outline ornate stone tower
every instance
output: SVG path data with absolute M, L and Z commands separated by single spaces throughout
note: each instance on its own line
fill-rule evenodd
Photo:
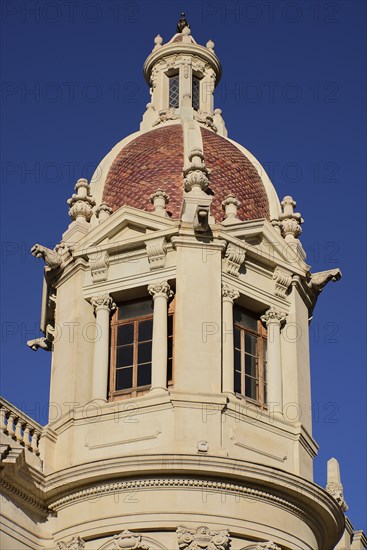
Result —
M 336 547 L 356 550 L 366 547 L 363 532 L 355 532 L 344 515 L 345 506 L 337 461 L 330 460 L 327 490 L 313 483 L 312 463 L 318 448 L 312 436 L 308 323 L 322 286 L 341 277 L 338 269 L 312 274 L 299 238 L 303 221 L 291 196 L 280 201 L 265 171 L 248 150 L 228 138 L 220 109 L 214 109 L 213 94 L 222 72 L 211 40 L 204 47 L 196 43 L 183 16 L 176 33 L 166 45 L 158 35 L 143 70 L 152 95 L 138 131 L 122 140 L 104 157 L 90 183 L 80 178 L 69 202 L 70 224 L 55 251 L 36 244 L 31 252 L 45 261 L 41 325 L 45 337 L 28 342 L 30 347 L 52 352 L 50 400 L 60 411 L 43 428 L 6 401 L 1 401 L 4 505 L 6 515 L 2 548 L 173 550 L 330 550 Z

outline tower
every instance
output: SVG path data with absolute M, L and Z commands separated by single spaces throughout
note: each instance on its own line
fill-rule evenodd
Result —
M 2 402 L 4 438 L 4 482 L 9 513 L 20 526 L 6 533 L 8 547 L 172 549 L 333 548 L 344 531 L 344 502 L 337 463 L 330 461 L 328 492 L 312 482 L 312 461 L 318 448 L 312 437 L 308 342 L 308 322 L 319 292 L 328 281 L 340 278 L 339 270 L 311 274 L 300 240 L 302 219 L 291 196 L 280 202 L 264 170 L 248 151 L 229 139 L 220 110 L 214 110 L 213 92 L 222 72 L 211 41 L 204 47 L 196 44 L 183 17 L 176 35 L 165 45 L 159 35 L 143 69 L 152 94 L 138 132 L 122 140 L 101 162 L 90 184 L 80 179 L 69 202 L 71 222 L 54 251 L 37 244 L 31 252 L 46 261 L 42 313 L 43 338 L 30 341 L 29 346 L 52 351 L 51 401 L 62 405 L 62 415 L 42 429 L 8 403 Z M 347 526 L 343 543 L 346 548 L 363 548 L 364 535 Z

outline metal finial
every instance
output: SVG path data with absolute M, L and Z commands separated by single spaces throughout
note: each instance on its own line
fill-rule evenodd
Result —
M 184 12 L 181 12 L 181 16 L 177 24 L 177 31 L 178 33 L 182 33 L 183 29 L 186 27 L 190 28 L 190 26 L 187 20 Z

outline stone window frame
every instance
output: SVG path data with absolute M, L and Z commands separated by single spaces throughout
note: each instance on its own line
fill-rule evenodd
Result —
M 143 386 L 136 386 L 137 381 L 137 342 L 135 338 L 137 333 L 137 323 L 148 320 L 153 320 L 154 313 L 139 315 L 126 319 L 118 320 L 118 309 L 127 303 L 135 301 L 127 299 L 117 302 L 115 311 L 111 317 L 110 328 L 109 386 L 108 391 L 108 397 L 109 401 L 121 400 L 144 395 L 150 390 L 151 384 Z M 133 382 L 133 386 L 130 388 L 119 390 L 115 390 L 116 380 L 117 337 L 118 327 L 122 325 L 134 323 Z M 168 305 L 168 318 L 172 317 L 172 335 L 168 329 L 168 338 L 172 340 L 171 377 L 167 381 L 167 387 L 171 389 L 174 384 L 174 355 L 175 311 L 175 297 Z M 169 372 L 167 364 L 167 377 Z M 168 355 L 167 362 L 171 358 Z M 140 299 L 146 298 L 141 296 Z
M 234 356 L 233 376 L 234 390 L 235 394 L 260 407 L 265 409 L 267 408 L 266 391 L 266 366 L 268 361 L 267 357 L 264 361 L 264 350 L 266 354 L 267 340 L 267 331 L 257 314 L 246 308 L 235 303 L 234 309 L 242 310 L 252 315 L 257 317 L 256 321 L 257 327 L 256 331 L 248 327 L 241 326 L 238 321 L 233 320 L 233 337 L 234 355 L 236 357 L 235 336 L 235 329 L 240 329 L 241 377 L 241 392 L 237 392 L 235 382 L 236 360 Z M 244 343 L 246 333 L 256 337 L 257 338 L 256 371 L 255 383 L 256 385 L 256 396 L 246 396 L 246 390 L 245 385 L 246 381 L 245 362 L 245 355 L 246 355 Z

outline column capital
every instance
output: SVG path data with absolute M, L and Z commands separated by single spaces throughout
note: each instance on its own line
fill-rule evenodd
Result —
M 163 281 L 154 283 L 148 285 L 148 291 L 151 295 L 153 297 L 153 301 L 156 297 L 164 297 L 168 300 L 169 298 L 173 297 L 174 293 L 173 292 L 170 288 L 170 286 L 167 281 Z
M 222 295 L 223 301 L 229 301 L 233 303 L 236 299 L 238 299 L 240 295 L 239 291 L 238 291 L 229 285 L 225 284 L 222 284 Z
M 116 307 L 116 305 L 113 301 L 112 297 L 108 294 L 102 294 L 104 295 L 95 296 L 90 299 L 90 302 L 96 312 L 99 310 L 104 309 L 109 311 L 113 311 Z
M 265 314 L 261 316 L 261 321 L 265 324 L 267 325 L 272 324 L 276 324 L 280 325 L 285 322 L 286 316 L 284 313 L 280 311 L 273 307 L 270 307 L 265 313 Z

